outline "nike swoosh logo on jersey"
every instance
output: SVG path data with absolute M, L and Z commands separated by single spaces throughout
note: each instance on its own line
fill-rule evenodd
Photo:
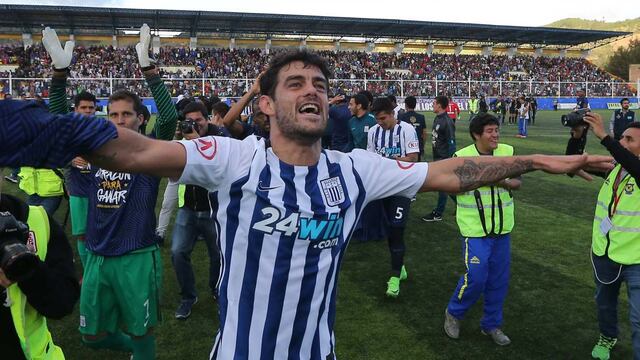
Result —
M 279 188 L 281 186 L 264 187 L 260 181 L 257 187 L 258 191 L 267 191 Z

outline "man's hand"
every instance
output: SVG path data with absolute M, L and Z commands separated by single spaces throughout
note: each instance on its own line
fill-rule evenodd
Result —
M 602 139 L 608 135 L 605 129 L 604 122 L 600 114 L 594 112 L 590 112 L 585 115 L 584 120 L 586 122 L 589 124 L 591 129 L 595 135 L 600 139 Z
M 72 166 L 73 166 L 79 169 L 85 169 L 88 167 L 89 163 L 81 157 L 75 157 L 71 162 Z
M 55 30 L 47 26 L 42 32 L 42 43 L 51 59 L 54 69 L 65 69 L 69 67 L 73 56 L 74 41 L 67 41 L 63 50 L 60 41 Z
M 200 136 L 197 131 L 196 132 L 194 128 L 194 131 L 193 131 L 189 133 L 183 133 L 183 137 L 184 139 L 189 140 L 195 139 L 200 137 Z
M 585 130 L 586 132 L 588 128 L 588 126 L 584 125 L 579 125 L 572 127 L 571 132 L 571 134 L 572 138 L 577 139 L 581 139 L 584 134 Z
M 252 96 L 259 96 L 261 91 L 260 84 L 261 77 L 263 76 L 266 70 L 264 70 L 258 75 L 256 79 L 252 85 L 250 89 L 250 93 L 254 95 Z
M 0 286 L 4 288 L 8 288 L 12 283 L 11 280 L 8 279 L 2 269 L 0 267 Z
M 345 96 L 343 95 L 338 95 L 329 100 L 329 104 L 332 105 L 337 104 L 341 102 L 345 99 Z
M 613 159 L 611 156 L 594 155 L 581 154 L 583 155 L 557 156 L 553 156 L 539 155 L 536 163 L 539 169 L 548 173 L 555 174 L 559 174 L 574 173 L 588 180 L 591 180 L 584 176 L 584 172 L 579 171 L 582 170 L 597 172 L 607 172 L 614 168 Z
M 149 47 L 151 39 L 150 30 L 149 26 L 147 24 L 143 24 L 143 25 L 140 29 L 140 42 L 137 43 L 135 47 L 137 53 L 140 66 L 144 68 L 151 66 L 151 60 L 149 57 Z

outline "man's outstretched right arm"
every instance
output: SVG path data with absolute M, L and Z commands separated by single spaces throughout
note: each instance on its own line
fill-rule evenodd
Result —
M 117 137 L 109 141 L 86 156 L 87 160 L 101 168 L 115 171 L 143 173 L 160 177 L 165 177 L 176 179 L 180 177 L 186 164 L 186 150 L 180 143 L 149 138 L 126 128 L 117 127 Z
M 72 113 L 60 115 L 51 114 L 41 107 L 32 102 L 5 100 L 0 102 L 0 166 L 29 166 L 41 168 L 55 168 L 63 166 L 76 156 L 86 154 L 86 158 L 97 166 L 110 170 L 143 173 L 178 178 L 182 172 L 186 161 L 185 149 L 177 143 L 149 139 L 132 131 L 122 128 L 116 129 L 115 125 L 105 119 L 87 117 Z

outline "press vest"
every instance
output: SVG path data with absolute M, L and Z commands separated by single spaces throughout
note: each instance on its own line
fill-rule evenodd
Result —
M 64 359 L 64 355 L 61 348 L 57 346 L 53 343 L 52 337 L 47 327 L 46 318 L 40 314 L 27 302 L 27 298 L 22 292 L 17 284 L 15 283 L 8 288 L 7 294 L 14 326 L 22 348 L 27 360 L 57 360 Z M 46 256 L 50 233 L 50 228 L 47 215 L 43 207 L 39 206 L 29 206 L 29 213 L 27 222 L 30 230 L 29 244 L 35 246 L 36 254 L 43 262 Z
M 592 240 L 592 251 L 599 256 L 607 255 L 611 260 L 624 265 L 640 264 L 640 191 L 634 178 L 628 174 L 621 178 L 615 193 L 614 191 L 616 179 L 622 168 L 619 163 L 611 172 L 605 181 L 599 192 L 596 207 L 593 225 Z M 611 227 L 605 236 L 601 230 L 602 223 L 608 217 L 611 221 Z
M 21 167 L 19 174 L 20 181 L 19 184 L 19 188 L 29 195 L 37 194 L 38 195 L 44 197 L 60 196 L 64 194 L 63 185 L 63 180 L 53 170 L 45 169 L 37 169 L 30 167 Z
M 179 185 L 178 186 L 178 207 L 181 208 L 183 207 L 185 203 L 185 199 L 186 185 L 182 184 L 181 184 Z
M 474 190 L 457 195 L 457 205 L 456 220 L 461 234 L 465 237 L 483 237 L 491 235 L 500 235 L 510 233 L 514 225 L 514 206 L 512 194 L 509 190 L 496 186 L 484 186 Z M 480 156 L 474 144 L 456 151 L 455 156 L 459 157 Z M 512 156 L 514 152 L 512 146 L 504 144 L 499 144 L 497 148 L 493 151 L 493 156 Z
M 479 99 L 470 99 L 468 102 L 469 109 L 470 113 L 475 114 L 479 113 L 478 112 L 479 106 Z

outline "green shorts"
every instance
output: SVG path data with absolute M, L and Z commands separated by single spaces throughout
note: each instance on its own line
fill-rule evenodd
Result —
M 69 201 L 70 213 L 71 219 L 72 235 L 76 236 L 85 234 L 86 230 L 88 207 L 88 197 L 69 196 Z
M 149 328 L 154 327 L 161 320 L 159 299 L 161 294 L 162 272 L 162 263 L 159 248 L 155 245 L 120 256 L 108 257 L 98 255 L 89 251 L 84 271 L 80 302 L 80 322 L 79 331 L 84 335 L 97 335 L 103 333 L 113 333 L 118 329 L 122 329 L 129 334 L 135 336 L 141 336 L 146 334 Z

